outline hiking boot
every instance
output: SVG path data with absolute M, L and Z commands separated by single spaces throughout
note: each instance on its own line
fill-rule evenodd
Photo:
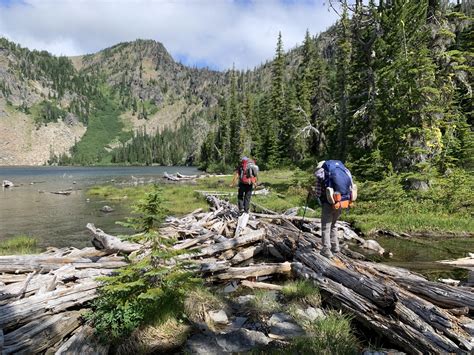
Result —
M 331 250 L 327 249 L 322 249 L 320 253 L 322 256 L 327 258 L 330 259 L 334 257 L 333 252 L 332 254 Z

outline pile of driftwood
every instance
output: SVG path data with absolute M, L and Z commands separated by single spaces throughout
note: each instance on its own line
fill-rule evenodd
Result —
M 361 255 L 344 247 L 342 254 L 332 259 L 323 258 L 319 253 L 321 246 L 319 220 L 276 214 L 253 214 L 247 225 L 239 235 L 234 235 L 238 216 L 236 207 L 208 193 L 207 199 L 211 205 L 211 212 L 198 210 L 181 218 L 168 217 L 161 230 L 161 236 L 176 239 L 173 248 L 183 252 L 177 258 L 194 260 L 196 270 L 210 282 L 226 282 L 233 280 L 246 287 L 276 289 L 281 287 L 270 282 L 276 274 L 312 280 L 320 289 L 325 301 L 342 310 L 409 353 L 457 353 L 470 352 L 473 348 L 474 321 L 470 316 L 474 310 L 474 293 L 471 288 L 451 286 L 429 281 L 421 276 L 402 269 L 365 261 Z M 0 329 L 4 330 L 0 338 L 0 350 L 7 354 L 20 351 L 38 353 L 50 348 L 59 353 L 85 353 L 92 350 L 101 354 L 107 350 L 93 341 L 91 328 L 81 323 L 80 317 L 95 294 L 97 283 L 94 278 L 99 275 L 107 274 L 126 263 L 117 253 L 147 254 L 150 250 L 150 246 L 124 242 L 97 229 L 92 225 L 87 225 L 93 236 L 93 248 L 60 250 L 56 249 L 40 255 L 19 257 L 0 257 L 0 282 L 6 285 L 0 287 Z M 361 244 L 366 242 L 344 223 L 338 223 L 341 237 Z
M 124 257 L 115 255 L 119 250 L 128 253 L 143 246 L 125 242 L 117 238 L 106 234 L 92 225 L 87 225 L 94 235 L 92 242 L 95 247 L 81 249 L 71 248 L 58 249 L 50 247 L 46 253 L 34 255 L 10 256 L 0 256 L 0 354 L 25 353 L 40 353 L 46 350 L 60 354 L 68 353 L 73 354 L 107 353 L 107 348 L 93 340 L 93 329 L 83 323 L 81 317 L 87 310 L 87 303 L 96 297 L 96 290 L 99 285 L 95 278 L 99 276 L 109 275 L 115 270 L 125 265 Z
M 196 259 L 200 266 L 200 271 L 211 280 L 246 280 L 242 285 L 257 288 L 272 288 L 272 284 L 257 282 L 262 278 L 266 279 L 275 274 L 289 274 L 314 281 L 318 286 L 327 302 L 351 315 L 358 321 L 382 335 L 409 353 L 454 353 L 471 352 L 474 346 L 474 319 L 470 316 L 474 311 L 474 290 L 466 287 L 456 287 L 429 281 L 420 275 L 398 268 L 363 260 L 361 255 L 343 247 L 343 254 L 329 260 L 318 253 L 321 247 L 320 223 L 319 219 L 305 219 L 301 217 L 269 214 L 254 214 L 255 219 L 249 221 L 248 226 L 238 237 L 233 235 L 236 226 L 237 212 L 236 207 L 209 194 L 207 199 L 213 207 L 213 212 L 196 211 L 183 218 L 169 218 L 161 234 L 181 240 L 173 248 L 190 250 L 189 254 L 179 257 Z M 344 223 L 338 223 L 343 240 L 352 240 L 362 244 L 366 242 Z M 272 262 L 254 263 L 258 259 L 269 261 L 271 257 Z
M 164 178 L 170 181 L 177 182 L 189 181 L 194 180 L 199 177 L 197 176 L 199 175 L 184 175 L 179 173 L 179 172 L 175 174 L 170 174 L 166 172 L 163 175 Z

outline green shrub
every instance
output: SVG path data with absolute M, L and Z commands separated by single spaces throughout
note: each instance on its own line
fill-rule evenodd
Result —
M 98 297 L 92 304 L 93 311 L 86 316 L 92 322 L 100 339 L 106 342 L 118 343 L 129 335 L 142 324 L 155 324 L 171 318 L 181 318 L 184 313 L 184 301 L 189 291 L 201 284 L 201 279 L 195 277 L 194 272 L 188 267 L 189 262 L 174 259 L 180 252 L 168 247 L 173 241 L 160 238 L 156 231 L 163 212 L 161 205 L 161 190 L 155 185 L 152 191 L 148 193 L 146 199 L 135 205 L 135 211 L 140 215 L 128 221 L 128 225 L 146 232 L 140 236 L 149 240 L 153 246 L 153 251 L 150 255 L 117 271 L 115 275 L 99 279 L 104 282 L 98 291 Z

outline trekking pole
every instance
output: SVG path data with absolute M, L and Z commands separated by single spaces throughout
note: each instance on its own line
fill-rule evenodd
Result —
M 301 221 L 302 225 L 304 222 L 307 209 L 309 199 L 311 192 L 311 190 L 309 190 L 306 199 L 305 206 L 303 214 L 302 223 Z M 300 227 L 299 230 L 296 245 L 296 249 L 298 248 L 301 234 L 302 229 Z

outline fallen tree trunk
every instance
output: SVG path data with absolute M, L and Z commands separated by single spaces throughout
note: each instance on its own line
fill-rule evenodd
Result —
M 46 316 L 31 322 L 5 335 L 3 351 L 2 354 L 27 353 L 36 354 L 48 349 L 61 340 L 79 326 L 80 311 L 74 311 L 70 312 L 65 312 L 51 316 Z
M 54 314 L 59 313 L 69 308 L 79 306 L 94 298 L 96 294 L 97 282 L 93 281 L 90 281 L 67 288 L 48 292 L 38 295 L 34 295 L 23 299 L 17 300 L 5 305 L 0 306 L 0 329 L 7 329 L 19 324 L 23 324 L 39 318 L 46 314 Z
M 100 250 L 104 250 L 111 254 L 113 253 L 122 252 L 128 254 L 139 249 L 144 246 L 140 244 L 123 241 L 116 237 L 108 234 L 97 228 L 92 223 L 88 223 L 86 227 L 92 233 L 94 237 L 92 243 L 96 248 Z
M 65 265 L 73 265 L 76 269 L 99 268 L 109 269 L 122 267 L 126 264 L 121 257 L 112 256 L 99 258 L 95 262 L 88 258 L 74 257 L 60 257 L 44 255 L 38 255 L 5 256 L 0 256 L 0 272 L 9 273 L 27 273 L 39 270 L 40 273 L 44 273 L 61 268 Z
M 74 332 L 73 336 L 58 348 L 55 353 L 56 355 L 71 354 L 84 354 L 107 355 L 109 352 L 109 346 L 102 344 L 98 342 L 94 335 L 94 329 L 88 325 L 83 325 Z
M 246 267 L 230 267 L 223 272 L 215 275 L 211 278 L 220 280 L 239 279 L 255 278 L 261 276 L 276 274 L 289 274 L 291 271 L 291 263 L 287 262 L 279 264 L 262 264 L 254 265 Z

